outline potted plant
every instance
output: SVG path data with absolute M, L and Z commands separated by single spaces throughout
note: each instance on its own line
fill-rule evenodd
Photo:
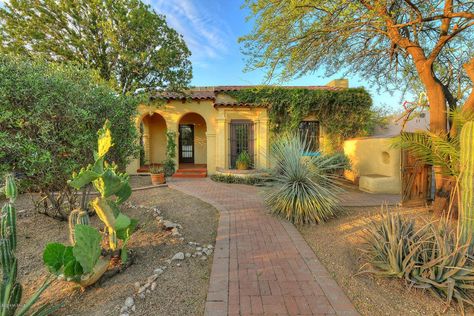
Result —
M 248 152 L 244 150 L 238 156 L 236 162 L 236 168 L 239 170 L 246 170 L 250 168 L 251 162 L 251 158 Z
M 150 174 L 152 183 L 154 185 L 163 184 L 166 182 L 165 179 L 165 175 L 162 167 L 159 167 L 155 165 L 151 165 L 149 169 Z

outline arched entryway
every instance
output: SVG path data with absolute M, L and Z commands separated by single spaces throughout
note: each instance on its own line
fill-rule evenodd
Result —
M 142 136 L 142 150 L 141 154 L 143 157 L 141 160 L 142 166 L 157 165 L 161 164 L 166 159 L 166 147 L 167 139 L 166 137 L 167 127 L 165 119 L 159 113 L 154 113 L 143 116 L 141 128 Z
M 207 163 L 207 144 L 206 135 L 207 127 L 205 119 L 200 115 L 196 113 L 187 113 L 180 118 L 178 130 L 178 160 L 181 166 L 184 165 L 198 165 L 205 166 Z

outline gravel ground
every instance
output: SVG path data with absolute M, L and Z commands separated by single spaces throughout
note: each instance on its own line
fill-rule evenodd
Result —
M 363 315 L 431 315 L 448 314 L 456 315 L 460 313 L 451 307 L 447 308 L 441 300 L 427 292 L 405 287 L 403 281 L 384 278 L 376 278 L 366 274 L 357 274 L 361 265 L 359 249 L 363 246 L 362 231 L 371 218 L 376 220 L 381 208 L 349 208 L 347 213 L 320 225 L 300 227 L 298 228 L 303 236 L 330 273 L 344 290 L 359 311 Z M 431 218 L 431 214 L 425 209 L 399 209 L 401 214 L 413 218 L 417 218 L 417 222 L 422 222 Z
M 135 205 L 141 205 L 160 209 L 164 218 L 183 225 L 179 231 L 186 240 L 171 236 L 155 218 L 152 211 L 145 208 L 137 208 L 124 207 L 123 212 L 130 216 L 139 220 L 139 230 L 131 237 L 128 247 L 136 253 L 135 263 L 123 272 L 83 291 L 72 284 L 60 281 L 55 282 L 43 295 L 41 302 L 64 303 L 64 307 L 56 315 L 119 315 L 126 298 L 137 292 L 133 283 L 138 282 L 144 283 L 158 266 L 168 266 L 164 273 L 160 275 L 157 281 L 158 287 L 143 299 L 135 298 L 136 312 L 130 315 L 203 315 L 212 260 L 212 256 L 204 260 L 197 258 L 188 258 L 180 262 L 180 267 L 175 260 L 170 265 L 165 261 L 178 252 L 193 252 L 194 248 L 188 245 L 188 241 L 214 245 L 218 218 L 217 209 L 195 198 L 165 187 L 134 192 L 130 200 Z M 18 241 L 19 277 L 24 287 L 24 298 L 28 298 L 49 274 L 45 269 L 42 262 L 42 252 L 47 242 L 57 242 L 68 243 L 68 231 L 67 224 L 36 213 L 31 209 L 31 201 L 27 195 L 22 195 L 17 202 L 17 209 L 22 210 L 18 219 Z M 140 177 L 132 181 L 135 188 L 141 180 L 144 184 L 148 177 Z M 101 227 L 97 217 L 92 217 L 92 224 Z

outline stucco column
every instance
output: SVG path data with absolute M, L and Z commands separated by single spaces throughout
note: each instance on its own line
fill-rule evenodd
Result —
M 149 125 L 148 123 L 143 123 L 143 132 L 142 139 L 144 150 L 144 160 L 145 164 L 147 164 L 151 163 L 151 153 Z
M 207 160 L 207 170 L 210 175 L 214 174 L 216 170 L 216 134 L 211 132 L 206 132 Z
M 219 109 L 218 115 L 216 119 L 216 138 L 215 136 L 216 146 L 215 156 L 216 158 L 216 168 L 221 168 L 226 169 L 226 158 L 227 154 L 226 137 L 227 132 L 226 129 L 226 123 L 225 113 L 223 109 Z M 209 142 L 208 145 L 209 148 Z
M 258 168 L 266 169 L 265 168 L 270 168 L 269 161 L 269 126 L 268 124 L 269 120 L 267 116 L 259 118 L 259 138 L 258 145 L 259 143 L 258 149 L 259 163 Z

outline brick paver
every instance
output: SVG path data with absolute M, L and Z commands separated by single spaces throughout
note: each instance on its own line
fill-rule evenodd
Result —
M 325 314 L 358 315 L 357 311 L 339 286 L 331 277 L 294 226 L 267 213 L 262 198 L 255 187 L 242 185 L 216 183 L 208 179 L 173 180 L 169 186 L 202 199 L 220 210 L 220 215 L 213 263 L 206 305 L 206 315 L 319 315 Z

